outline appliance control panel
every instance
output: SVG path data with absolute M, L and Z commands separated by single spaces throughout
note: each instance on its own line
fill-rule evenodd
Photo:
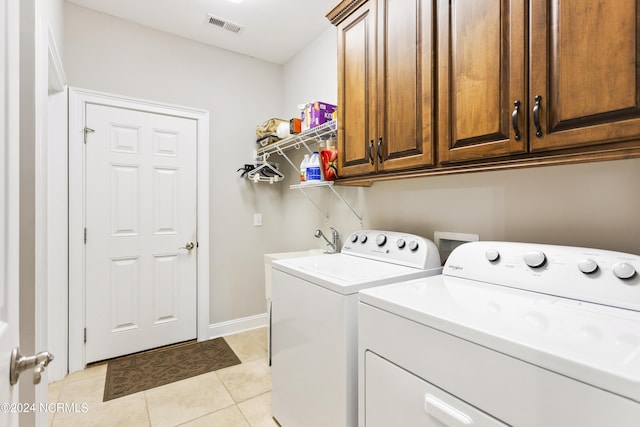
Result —
M 341 253 L 345 254 L 369 258 L 420 269 L 428 269 L 441 267 L 439 252 L 432 240 L 412 234 L 392 231 L 370 230 L 361 230 L 353 233 L 346 238 Z
M 444 275 L 469 279 L 583 301 L 640 311 L 640 256 L 631 254 L 597 249 L 526 243 L 484 241 L 467 243 L 456 248 L 447 260 L 443 271 Z

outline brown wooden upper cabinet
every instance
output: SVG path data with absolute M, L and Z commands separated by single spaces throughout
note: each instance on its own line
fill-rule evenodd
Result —
M 525 39 L 527 24 L 525 17 L 525 2 L 521 0 L 453 0 L 438 2 L 438 28 L 439 40 L 438 53 L 439 103 L 438 107 L 439 159 L 441 163 L 469 160 L 526 152 L 527 106 L 525 71 L 526 48 Z M 512 110 L 517 123 L 518 133 L 513 130 Z
M 551 150 L 567 149 L 584 153 L 637 146 L 640 135 L 640 70 L 638 63 L 640 48 L 640 33 L 637 0 L 533 0 L 529 2 L 510 0 L 452 0 L 438 2 L 437 14 L 438 50 L 438 152 L 440 164 L 493 158 L 526 153 L 539 153 L 542 157 L 552 154 Z
M 531 151 L 541 151 L 559 148 L 591 146 L 604 143 L 613 143 L 640 138 L 640 27 L 639 4 L 637 0 L 618 0 L 544 1 L 532 1 L 529 61 L 530 75 L 529 109 L 534 126 L 529 130 Z M 536 115 L 536 102 L 540 105 Z
M 326 16 L 338 27 L 338 173 L 341 178 L 393 171 L 408 170 L 435 164 L 434 147 L 435 142 L 434 109 L 435 97 L 434 0 L 345 0 Z

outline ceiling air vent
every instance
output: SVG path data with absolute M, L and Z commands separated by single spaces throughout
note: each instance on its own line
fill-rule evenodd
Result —
M 242 29 L 241 25 L 220 17 L 208 13 L 208 23 L 224 29 L 232 32 L 237 33 Z

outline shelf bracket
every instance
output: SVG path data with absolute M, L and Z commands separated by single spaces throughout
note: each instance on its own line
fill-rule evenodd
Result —
M 328 211 L 326 214 L 325 212 L 306 192 L 303 188 L 298 188 L 302 193 L 322 214 L 327 222 L 329 219 Z
M 291 160 L 284 152 L 280 147 L 277 147 L 276 150 L 277 154 L 281 155 L 297 172 L 298 170 L 298 176 L 299 174 L 299 167 L 294 164 Z
M 313 154 L 313 152 L 306 142 L 304 141 L 300 141 L 300 145 L 301 144 L 305 147 L 309 154 Z
M 329 186 L 329 187 L 334 194 L 350 209 L 353 214 L 353 215 L 357 217 L 360 223 L 360 225 L 363 225 L 363 220 L 362 218 L 346 200 L 337 192 L 333 186 Z
M 357 217 L 361 226 L 363 223 L 363 219 L 355 210 L 335 189 L 332 181 L 321 181 L 317 182 L 307 182 L 303 184 L 291 185 L 289 189 L 299 189 L 323 215 L 327 221 L 329 219 L 329 215 L 323 211 L 321 207 L 307 194 L 305 190 L 309 188 L 328 187 L 336 196 L 343 203 L 350 209 L 353 215 Z

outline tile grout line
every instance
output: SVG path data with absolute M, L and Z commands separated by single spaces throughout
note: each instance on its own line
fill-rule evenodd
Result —
M 262 398 L 270 393 L 271 389 L 262 392 L 238 401 L 231 391 L 233 387 L 225 382 L 220 374 L 226 370 L 262 360 L 266 356 L 256 357 L 257 354 L 267 351 L 267 347 L 257 334 L 253 333 L 245 336 L 245 340 L 240 339 L 236 342 L 238 350 L 230 343 L 225 339 L 236 355 L 244 353 L 246 357 L 242 359 L 239 356 L 240 364 L 214 371 L 213 372 L 216 378 L 222 386 L 222 390 L 231 398 L 231 402 L 226 406 L 207 413 L 192 419 L 174 425 L 177 426 L 187 425 L 201 418 L 235 407 L 235 410 L 240 412 L 242 418 L 248 426 L 253 426 L 248 416 L 252 414 L 251 410 L 247 415 L 241 408 L 240 405 L 253 399 Z M 100 389 L 103 390 L 106 382 L 106 365 L 104 363 L 105 368 L 100 368 L 100 365 L 89 366 L 89 376 L 79 375 L 67 376 L 61 380 L 55 397 L 52 401 L 57 404 L 68 390 L 69 394 L 78 387 L 69 385 L 81 382 L 93 380 L 102 384 Z M 146 390 L 141 392 L 144 403 L 144 409 L 140 407 L 141 422 L 144 416 L 149 426 L 153 427 L 153 422 L 151 418 L 151 414 L 149 396 Z M 51 418 L 47 426 L 54 427 L 58 417 L 54 414 L 50 414 Z M 100 407 L 105 403 L 99 398 L 99 402 L 95 402 L 96 407 Z M 94 369 L 101 369 L 103 372 L 95 371 L 91 372 Z M 60 421 L 67 420 L 64 417 Z M 268 363 L 265 359 L 263 362 Z
M 149 409 L 149 403 L 147 399 L 147 395 L 146 390 L 144 390 L 142 391 L 143 395 L 145 404 L 145 408 L 147 416 L 149 426 L 152 427 L 154 427 L 153 426 Z

